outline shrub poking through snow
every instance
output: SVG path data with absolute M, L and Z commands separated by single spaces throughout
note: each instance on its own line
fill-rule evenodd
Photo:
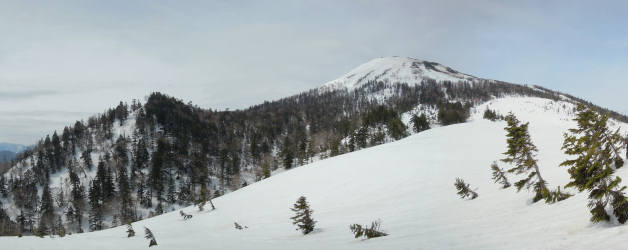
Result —
M 377 220 L 372 222 L 370 227 L 359 225 L 361 224 L 356 224 L 350 225 L 350 229 L 353 233 L 356 239 L 357 238 L 362 237 L 366 237 L 367 239 L 385 236 L 389 235 L 388 234 L 381 231 L 380 232 L 381 220 Z
M 496 162 L 492 162 L 494 163 L 491 166 L 492 174 L 494 182 L 497 183 L 501 184 L 503 189 L 505 189 L 511 186 L 511 185 L 506 176 L 504 171 L 500 168 L 499 167 Z
M 180 212 L 180 216 L 184 219 L 182 220 L 187 220 L 192 218 L 193 216 L 189 214 L 187 214 L 181 210 Z
M 457 194 L 459 195 L 461 199 L 470 198 L 471 200 L 477 198 L 479 195 L 474 191 L 470 189 L 470 185 L 464 182 L 465 181 L 459 178 L 456 178 L 455 184 L 454 184 L 457 190 L 458 190 Z
M 296 230 L 301 230 L 304 235 L 309 233 L 313 231 L 315 226 L 316 221 L 313 220 L 312 217 L 313 210 L 310 209 L 309 205 L 306 200 L 307 197 L 301 196 L 293 206 L 292 211 L 296 213 L 296 215 L 290 218 L 293 220 L 293 224 L 298 226 Z
M 613 176 L 614 171 L 613 166 L 618 163 L 617 158 L 621 158 L 619 152 L 623 139 L 619 133 L 619 129 L 614 132 L 610 131 L 607 124 L 608 119 L 607 115 L 602 115 L 583 105 L 578 105 L 576 117 L 577 128 L 572 128 L 564 136 L 563 149 L 566 154 L 577 158 L 565 160 L 561 165 L 569 167 L 568 171 L 572 181 L 565 187 L 575 187 L 581 192 L 585 190 L 589 190 L 589 205 L 591 216 L 590 220 L 595 223 L 602 221 L 609 221 L 610 217 L 606 211 L 609 204 L 618 221 L 623 225 L 628 219 L 628 200 L 624 194 L 625 186 L 621 186 L 621 178 Z
M 135 236 L 135 232 L 131 224 L 129 224 L 131 223 L 127 224 L 127 237 L 133 237 Z
M 236 222 L 234 222 L 234 225 L 235 229 L 239 230 L 248 229 L 247 225 L 246 227 L 245 225 L 244 227 Z
M 150 247 L 157 245 L 156 239 L 151 231 L 151 230 L 146 227 L 145 228 L 145 238 L 149 240 L 150 240 L 149 244 L 149 248 Z

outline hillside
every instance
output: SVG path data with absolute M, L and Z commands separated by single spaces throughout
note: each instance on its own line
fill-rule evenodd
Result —
M 307 164 L 403 139 L 413 134 L 433 128 L 466 122 L 476 112 L 483 112 L 485 103 L 498 100 L 538 100 L 555 104 L 553 118 L 567 119 L 576 103 L 588 104 L 584 100 L 537 86 L 526 86 L 472 77 L 439 64 L 408 58 L 393 57 L 376 59 L 357 68 L 342 78 L 351 81 L 356 77 L 362 80 L 346 85 L 327 85 L 293 96 L 253 106 L 247 109 L 230 111 L 218 111 L 202 108 L 162 93 L 151 93 L 144 102 L 120 103 L 115 107 L 84 121 L 78 121 L 41 139 L 38 144 L 20 153 L 11 163 L 11 168 L 0 176 L 0 235 L 54 235 L 61 231 L 76 233 L 101 230 L 152 217 L 235 191 L 276 174 Z M 628 121 L 626 116 L 592 105 L 594 109 L 607 114 L 617 121 Z M 507 101 L 495 107 L 503 114 L 514 104 Z M 531 107 L 531 113 L 547 112 L 548 106 Z
M 0 242 L 10 249 L 37 249 L 45 245 L 47 249 L 145 249 L 149 242 L 141 237 L 144 225 L 155 233 L 160 249 L 304 249 L 581 249 L 600 248 L 611 249 L 622 249 L 622 237 L 615 237 L 625 230 L 624 226 L 617 226 L 613 223 L 591 224 L 586 204 L 586 193 L 580 193 L 565 201 L 552 205 L 531 202 L 532 194 L 524 191 L 517 193 L 511 188 L 504 190 L 492 182 L 489 165 L 505 151 L 505 122 L 492 122 L 482 119 L 482 112 L 487 106 L 501 113 L 513 112 L 524 121 L 529 121 L 532 138 L 539 149 L 540 166 L 551 186 L 566 184 L 569 178 L 565 168 L 557 165 L 567 157 L 561 151 L 562 133 L 576 124 L 572 121 L 571 104 L 538 98 L 513 97 L 496 99 L 478 106 L 467 123 L 435 128 L 398 141 L 319 161 L 277 175 L 215 199 L 217 210 L 200 212 L 193 206 L 182 209 L 195 217 L 184 222 L 176 211 L 132 224 L 139 236 L 127 239 L 124 226 L 98 232 L 67 236 L 63 238 L 1 238 Z M 318 229 L 310 235 L 302 236 L 290 223 L 290 206 L 301 195 L 306 195 L 311 204 Z M 354 239 L 348 228 L 349 223 L 366 223 L 379 218 L 389 236 L 368 240 Z M 453 182 L 456 177 L 465 178 L 481 195 L 475 200 L 461 200 L 456 196 Z M 234 221 L 249 227 L 241 231 L 233 228 Z M 628 169 L 622 168 L 616 174 L 628 179 Z M 628 124 L 614 123 L 626 131 Z

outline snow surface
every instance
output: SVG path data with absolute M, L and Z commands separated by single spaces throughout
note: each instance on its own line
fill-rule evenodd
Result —
M 156 249 L 441 249 L 623 249 L 628 228 L 615 222 L 595 224 L 589 222 L 586 194 L 580 193 L 569 199 L 553 205 L 531 202 L 532 194 L 525 191 L 516 194 L 513 188 L 504 190 L 491 181 L 490 164 L 501 157 L 505 149 L 504 122 L 491 122 L 481 118 L 485 108 L 489 107 L 503 114 L 512 111 L 524 122 L 530 122 L 531 137 L 540 151 L 538 157 L 542 173 L 552 187 L 566 184 L 569 179 L 566 169 L 557 165 L 566 158 L 560 150 L 563 132 L 575 124 L 569 118 L 569 103 L 536 98 L 509 97 L 494 100 L 479 106 L 468 123 L 435 128 L 398 141 L 327 159 L 287 171 L 215 199 L 216 210 L 200 212 L 192 206 L 183 210 L 195 217 L 183 222 L 177 211 L 134 223 L 137 236 L 127 239 L 124 226 L 97 232 L 71 235 L 64 238 L 10 237 L 0 238 L 1 249 L 147 249 L 148 241 L 142 238 L 144 225 L 152 230 L 159 244 Z M 318 221 L 316 231 L 305 236 L 296 231 L 289 218 L 293 214 L 289 209 L 300 195 L 305 195 L 314 211 L 313 218 Z M 367 224 L 376 219 L 382 219 L 384 231 L 390 236 L 368 240 L 354 239 L 347 226 L 353 223 Z M 456 177 L 464 178 L 481 195 L 475 200 L 460 200 L 453 185 Z M 616 171 L 624 180 L 628 180 L 628 166 Z M 234 228 L 234 221 L 249 228 L 241 231 Z M 628 125 L 617 123 L 625 132 Z
M 370 81 L 383 81 L 390 84 L 401 83 L 406 83 L 410 85 L 419 85 L 423 80 L 432 79 L 438 82 L 445 81 L 457 82 L 461 81 L 472 82 L 482 80 L 478 78 L 458 72 L 452 69 L 437 63 L 429 62 L 406 57 L 382 57 L 370 61 L 357 67 L 338 79 L 329 82 L 323 85 L 320 89 L 329 90 L 340 89 L 345 88 L 349 90 L 357 88 Z

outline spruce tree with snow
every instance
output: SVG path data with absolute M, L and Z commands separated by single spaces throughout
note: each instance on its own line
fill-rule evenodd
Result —
M 39 224 L 40 226 L 40 230 L 46 231 L 50 231 L 51 235 L 54 221 L 54 207 L 52 195 L 48 184 L 45 184 L 43 190 L 41 199 L 40 206 L 41 215 Z
M 149 245 L 149 247 L 151 247 L 158 244 L 157 243 L 155 237 L 151 230 L 146 227 L 145 228 L 145 239 L 146 239 L 150 240 Z
M 462 199 L 469 198 L 472 200 L 478 197 L 479 195 L 475 191 L 470 188 L 470 184 L 465 183 L 464 180 L 460 179 L 461 178 L 456 178 L 454 185 L 456 188 L 458 192 L 457 193 L 460 197 Z
M 293 220 L 293 224 L 297 226 L 297 230 L 301 230 L 304 235 L 309 233 L 313 231 L 316 223 L 312 217 L 313 210 L 311 210 L 305 196 L 301 196 L 293 206 L 292 211 L 296 213 L 296 215 L 290 218 Z
M 494 162 L 491 166 L 492 174 L 492 178 L 496 184 L 497 182 L 503 186 L 501 187 L 505 189 L 511 186 L 510 182 L 508 180 L 504 171 L 498 166 L 496 162 Z
M 514 183 L 518 193 L 522 188 L 531 189 L 535 192 L 533 203 L 544 199 L 546 203 L 551 203 L 569 198 L 571 195 L 567 193 L 562 193 L 559 189 L 551 192 L 547 187 L 547 182 L 542 178 L 536 157 L 537 148 L 532 142 L 528 129 L 529 123 L 522 123 L 516 118 L 514 114 L 510 113 L 505 119 L 507 123 L 505 129 L 507 133 L 507 151 L 503 154 L 507 157 L 500 161 L 513 165 L 506 172 L 525 175 L 524 179 L 522 179 Z
M 135 236 L 135 232 L 131 224 L 129 222 L 127 225 L 127 237 L 133 237 Z
M 100 186 L 94 181 L 92 181 L 92 185 L 90 187 L 88 196 L 89 198 L 90 209 L 89 214 L 89 225 L 91 231 L 97 231 L 103 229 L 103 214 L 101 200 L 101 195 Z
M 576 117 L 577 127 L 570 129 L 564 136 L 563 148 L 565 154 L 575 157 L 562 162 L 561 166 L 569 167 L 568 171 L 572 181 L 565 187 L 575 187 L 581 192 L 585 190 L 589 191 L 589 205 L 592 222 L 609 221 L 610 217 L 606 211 L 609 204 L 617 220 L 622 224 L 628 220 L 628 200 L 624 193 L 626 186 L 621 186 L 621 178 L 612 176 L 617 166 L 617 158 L 621 158 L 618 150 L 621 146 L 623 138 L 619 135 L 619 129 L 613 133 L 608 127 L 608 117 L 582 105 L 578 105 Z

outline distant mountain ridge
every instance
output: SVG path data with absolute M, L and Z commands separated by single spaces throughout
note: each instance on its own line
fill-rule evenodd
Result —
M 18 144 L 6 143 L 0 143 L 0 151 L 9 151 L 14 153 L 18 153 L 26 149 L 27 147 L 23 145 Z
M 462 81 L 469 82 L 478 82 L 485 79 L 480 78 L 459 72 L 451 68 L 435 62 L 425 61 L 407 57 L 383 57 L 374 59 L 355 68 L 346 74 L 339 78 L 326 83 L 322 88 L 329 90 L 345 88 L 349 90 L 358 88 L 370 81 L 380 81 L 388 83 L 404 83 L 410 85 L 419 85 L 424 81 L 429 79 L 434 80 L 439 82 L 443 81 L 456 82 Z
M 3 150 L 4 151 L 0 151 L 0 163 L 2 163 L 10 161 L 15 158 L 16 154 L 16 153 L 11 151 Z

